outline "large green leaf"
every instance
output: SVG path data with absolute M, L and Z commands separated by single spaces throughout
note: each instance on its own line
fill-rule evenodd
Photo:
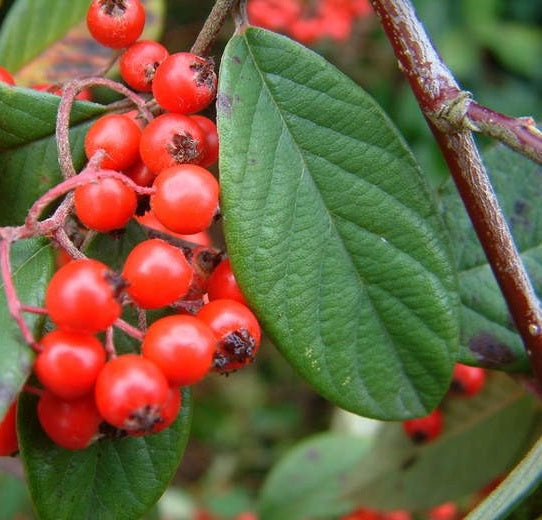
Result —
M 459 357 L 462 362 L 507 370 L 526 370 L 530 366 L 525 350 L 512 321 L 504 300 L 463 206 L 451 181 L 444 188 L 442 194 L 442 207 L 445 220 L 455 246 L 454 250 L 459 271 L 461 307 L 461 346 Z M 485 161 L 492 182 L 526 268 L 537 291 L 542 293 L 542 210 L 539 201 L 542 188 L 542 167 L 503 146 L 497 146 L 485 154 Z
M 37 398 L 31 395 L 24 395 L 19 404 L 19 443 L 27 480 L 34 505 L 40 520 L 102 519 L 131 520 L 138 518 L 156 502 L 174 476 L 188 439 L 192 410 L 190 390 L 184 389 L 182 396 L 182 407 L 179 416 L 173 425 L 159 434 L 113 440 L 101 440 L 84 450 L 72 451 L 60 448 L 53 444 L 40 427 L 35 410 Z
M 5 19 L 0 32 L 0 63 L 11 72 L 15 72 L 32 60 L 65 35 L 72 26 L 83 20 L 89 5 L 89 0 L 56 0 L 52 2 L 48 0 L 16 0 Z
M 2 194 L 2 203 L 0 207 L 0 225 L 22 224 L 29 208 L 39 196 L 61 180 L 55 136 L 55 126 L 59 97 L 27 89 L 8 87 L 0 82 L 0 190 Z M 78 102 L 74 107 L 72 118 L 73 127 L 70 132 L 70 141 L 75 168 L 81 168 L 86 159 L 83 148 L 83 141 L 91 118 L 103 113 L 105 107 L 88 103 Z
M 31 348 L 25 344 L 18 327 L 8 311 L 3 282 L 0 291 L 0 417 L 3 417 L 9 406 L 22 387 L 32 370 L 33 352 Z M 46 285 L 52 273 L 54 263 L 51 247 L 43 240 L 32 239 L 17 242 L 12 246 L 11 259 L 13 279 L 21 302 L 26 305 L 35 306 L 42 305 Z M 38 333 L 43 321 L 39 315 L 29 313 L 24 315 L 25 321 L 34 333 Z
M 334 403 L 356 413 L 379 418 L 398 419 L 426 413 L 439 402 L 448 385 L 458 343 L 458 325 L 454 277 L 441 221 L 414 159 L 390 121 L 366 93 L 319 56 L 287 38 L 260 29 L 250 28 L 231 39 L 222 58 L 218 99 L 218 122 L 221 141 L 220 164 L 221 198 L 227 246 L 237 278 L 265 328 L 282 353 L 307 381 Z
M 357 498 L 359 504 L 376 509 L 398 509 L 423 510 L 477 491 L 488 482 L 510 469 L 526 449 L 537 421 L 539 411 L 536 401 L 505 375 L 494 372 L 487 382 L 483 391 L 475 397 L 464 399 L 447 399 L 444 406 L 444 433 L 432 442 L 419 446 L 415 445 L 405 434 L 400 424 L 384 425 L 375 437 L 375 442 L 366 457 L 362 458 L 345 489 L 349 489 L 348 496 Z
M 532 448 L 522 461 L 514 469 L 492 494 L 466 517 L 467 520 L 484 520 L 488 518 L 495 520 L 507 518 L 509 513 L 527 496 L 542 485 L 542 437 Z
M 320 518 L 329 518 L 352 511 L 357 503 L 353 500 L 345 500 L 342 495 L 343 481 L 357 464 L 366 451 L 369 444 L 368 438 L 332 433 L 316 435 L 304 441 L 292 449 L 273 469 L 264 483 L 258 501 L 258 512 L 260 520 L 300 520 Z

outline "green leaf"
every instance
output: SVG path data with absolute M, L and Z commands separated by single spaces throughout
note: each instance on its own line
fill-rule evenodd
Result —
M 9 225 L 22 224 L 30 207 L 39 196 L 61 180 L 55 136 L 56 115 L 60 97 L 22 88 L 7 87 L 0 82 L 0 159 L 0 187 L 3 203 L 0 207 L 0 225 Z M 90 124 L 89 120 L 104 112 L 104 106 L 79 102 L 74 107 L 72 118 L 73 127 L 70 132 L 70 142 L 75 168 L 80 169 L 86 160 L 83 147 L 84 137 Z
M 450 264 L 446 238 L 435 204 L 411 154 L 390 121 L 367 94 L 319 56 L 287 38 L 260 29 L 250 28 L 229 42 L 221 63 L 218 99 L 218 120 L 221 142 L 220 163 L 221 201 L 227 245 L 235 275 L 268 334 L 285 357 L 314 388 L 337 405 L 356 413 L 377 418 L 396 419 L 425 414 L 438 403 L 447 388 L 457 348 L 458 330 L 454 274 Z
M 522 500 L 536 489 L 542 484 L 542 468 L 540 462 L 542 459 L 542 437 L 531 449 L 524 458 L 498 487 L 477 507 L 467 515 L 466 520 L 483 520 L 489 518 L 496 520 L 507 518 L 507 516 Z
M 52 2 L 48 0 L 17 0 L 8 12 L 0 31 L 0 63 L 11 72 L 14 73 L 40 54 L 56 41 L 64 36 L 72 26 L 83 20 L 89 5 L 89 0 L 56 0 Z
M 9 406 L 20 391 L 31 371 L 34 356 L 32 350 L 24 341 L 17 325 L 9 313 L 3 283 L 0 294 L 0 417 L 4 416 Z M 47 241 L 33 239 L 16 242 L 12 247 L 11 254 L 12 273 L 19 299 L 23 304 L 31 306 L 42 306 L 46 286 L 54 268 L 52 250 Z M 43 323 L 43 317 L 27 312 L 24 316 L 25 321 L 32 331 L 37 335 Z
M 20 402 L 19 415 L 19 439 L 21 454 L 30 491 L 35 508 L 41 520 L 103 519 L 130 520 L 138 518 L 156 502 L 174 476 L 188 439 L 192 410 L 191 396 L 189 389 L 183 389 L 181 413 L 173 425 L 159 434 L 113 440 L 101 440 L 84 450 L 72 451 L 59 448 L 50 441 L 40 427 L 35 411 L 37 397 L 25 394 Z
M 539 412 L 536 401 L 505 375 L 493 372 L 489 378 L 483 391 L 476 396 L 466 399 L 447 399 L 444 405 L 444 430 L 442 435 L 433 441 L 421 446 L 415 445 L 405 434 L 400 424 L 384 425 L 375 437 L 375 442 L 366 457 L 362 458 L 352 476 L 350 483 L 344 485 L 349 491 L 347 496 L 356 497 L 359 503 L 369 508 L 423 510 L 477 491 L 491 480 L 507 471 L 523 453 L 527 446 Z
M 444 218 L 455 247 L 454 251 L 459 272 L 461 307 L 461 346 L 459 357 L 461 362 L 506 370 L 529 370 L 529 361 L 511 318 L 504 300 L 463 206 L 451 181 L 443 189 L 441 202 Z M 542 167 L 503 146 L 497 146 L 484 155 L 485 161 L 491 181 L 509 225 L 522 258 L 536 291 L 542 294 L 542 210 L 539 203 L 540 193 L 542 189 Z
M 258 512 L 260 520 L 304 520 L 308 518 L 329 518 L 351 511 L 357 503 L 353 500 L 345 500 L 343 496 L 343 482 L 346 477 L 358 463 L 367 450 L 369 442 L 366 438 L 332 433 L 327 433 L 308 438 L 288 452 L 283 459 L 278 462 L 264 482 L 258 502 Z

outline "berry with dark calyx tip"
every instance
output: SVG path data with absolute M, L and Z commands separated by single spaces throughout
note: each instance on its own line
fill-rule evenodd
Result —
M 165 227 L 174 232 L 185 234 L 193 234 L 206 230 L 211 224 L 218 210 L 219 200 L 219 186 L 218 182 L 211 172 L 197 165 L 183 164 L 163 170 L 156 178 L 153 184 L 155 190 L 150 199 L 151 208 L 155 216 Z
M 141 34 L 143 30 L 145 22 L 145 10 L 142 4 L 139 0 L 93 0 L 88 9 L 86 18 L 87 26 L 93 38 L 101 44 L 107 47 L 117 49 L 129 46 L 137 40 Z
M 57 329 L 44 335 L 39 343 L 41 350 L 35 359 L 34 370 L 40 382 L 48 389 L 60 398 L 67 400 L 79 398 L 92 392 L 96 379 L 106 360 L 105 351 L 100 341 L 94 335 Z
M 102 418 L 98 411 L 92 394 L 73 400 L 68 401 L 56 396 L 52 392 L 45 390 L 38 401 L 37 412 L 39 421 L 44 431 L 53 442 L 59 446 L 71 450 L 77 450 L 86 448 L 100 436 L 99 429 Z
M 134 190 L 119 179 L 105 177 L 78 187 L 74 191 L 74 200 L 75 212 L 80 221 L 89 229 L 101 232 L 107 232 L 124 228 L 135 213 L 138 199 Z
M 182 404 L 182 398 L 180 390 L 178 387 L 170 387 L 168 395 L 161 416 L 162 421 L 156 423 L 150 432 L 142 432 L 134 431 L 128 432 L 129 435 L 134 436 L 140 436 L 149 433 L 158 433 L 169 427 L 176 419 L 180 411 Z
M 84 144 L 86 157 L 89 159 L 99 150 L 104 150 L 106 154 L 99 166 L 104 169 L 111 169 L 117 171 L 124 170 L 139 161 L 139 148 L 142 131 L 133 118 L 120 114 L 108 114 L 101 117 L 94 122 L 89 129 L 85 137 Z
M 156 70 L 152 87 L 153 94 L 160 106 L 169 111 L 184 114 L 189 114 L 199 112 L 207 107 L 216 95 L 217 81 L 213 60 L 204 58 L 188 52 L 180 52 L 171 55 L 163 61 Z
M 4 417 L 0 423 L 0 456 L 11 456 L 17 453 L 18 449 L 18 440 L 16 428 L 17 406 L 17 400 L 14 400 L 10 405 Z
M 157 67 L 170 55 L 165 47 L 159 43 L 151 40 L 142 40 L 134 43 L 127 48 L 120 57 L 119 65 L 122 78 L 132 89 L 142 92 L 150 92 L 152 89 L 152 83 Z
M 403 421 L 402 425 L 405 432 L 412 440 L 415 444 L 421 444 L 432 441 L 440 435 L 443 427 L 443 415 L 440 409 L 438 408 L 426 416 Z
M 164 422 L 164 412 L 169 395 L 169 387 L 166 377 L 156 365 L 147 359 L 135 354 L 124 354 L 113 359 L 106 364 L 98 376 L 95 388 L 95 398 L 98 409 L 105 420 L 117 428 L 125 430 L 129 433 L 151 433 L 159 424 Z
M 75 331 L 85 332 L 91 334 L 102 331 L 111 326 L 121 313 L 121 306 L 117 299 L 118 290 L 122 288 L 122 282 L 119 276 L 110 271 L 106 265 L 96 260 L 90 259 L 78 259 L 70 262 L 58 269 L 49 282 L 45 296 L 45 307 L 51 320 L 60 328 Z
M 137 244 L 128 255 L 124 264 L 122 275 L 127 284 L 126 291 L 135 303 L 143 309 L 154 309 L 170 305 L 187 293 L 193 277 L 193 271 L 184 254 L 180 249 L 160 239 L 150 239 Z
M 450 389 L 450 394 L 457 396 L 466 396 L 470 397 L 475 395 L 481 391 L 485 383 L 486 377 L 486 373 L 483 368 L 456 363 L 454 367 Z
M 151 324 L 146 333 L 142 345 L 142 355 L 156 364 L 162 371 L 172 386 L 181 386 L 192 385 L 200 381 L 211 369 L 214 354 L 217 347 L 217 341 L 212 330 L 205 322 L 195 317 L 187 315 L 174 315 L 162 318 Z
M 239 369 L 253 361 L 260 346 L 261 338 L 261 329 L 257 319 L 249 308 L 235 300 L 219 299 L 208 303 L 201 308 L 197 316 L 209 325 L 218 341 L 218 347 L 215 353 L 213 369 L 220 373 L 228 373 Z
M 146 126 L 142 132 L 139 149 L 141 159 L 155 175 L 167 168 L 178 165 L 190 163 L 198 164 L 204 152 L 205 137 L 200 125 L 189 117 L 181 114 L 166 113 L 157 117 Z

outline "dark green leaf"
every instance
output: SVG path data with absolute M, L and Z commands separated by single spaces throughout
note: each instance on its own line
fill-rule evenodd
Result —
M 330 518 L 351 511 L 357 503 L 353 500 L 345 500 L 343 496 L 343 482 L 365 453 L 370 442 L 366 438 L 330 433 L 317 435 L 304 441 L 292 449 L 272 470 L 263 485 L 258 504 L 258 511 L 260 520 L 304 520 L 308 518 Z
M 462 362 L 507 370 L 528 370 L 529 364 L 525 350 L 514 326 L 503 298 L 464 208 L 451 181 L 442 192 L 442 203 L 444 218 L 452 238 L 459 272 L 461 306 L 461 346 L 459 358 Z M 497 146 L 485 155 L 485 161 L 492 182 L 522 258 L 536 290 L 542 293 L 542 211 L 539 201 L 542 188 L 542 167 L 502 146 Z
M 529 494 L 542 485 L 542 467 L 540 462 L 542 461 L 542 439 L 539 439 L 522 461 L 514 469 L 492 494 L 466 517 L 467 520 L 484 520 L 488 518 L 495 520 L 504 519 L 518 504 L 523 499 Z
M 0 82 L 0 187 L 3 203 L 0 207 L 0 225 L 9 225 L 22 224 L 29 208 L 39 196 L 61 180 L 55 136 L 55 125 L 57 109 L 60 97 L 33 91 L 28 89 L 8 87 Z M 81 123 L 103 112 L 104 108 L 98 105 L 78 102 L 74 108 L 72 123 L 77 125 L 70 131 L 70 141 L 74 163 L 77 169 L 81 168 L 86 159 L 83 148 L 84 137 L 90 123 Z
M 488 380 L 483 391 L 475 397 L 464 399 L 447 399 L 443 409 L 445 414 L 444 431 L 440 437 L 425 445 L 417 446 L 406 436 L 400 424 L 384 425 L 375 437 L 375 442 L 367 456 L 360 461 L 356 471 L 352 473 L 349 496 L 354 497 L 365 506 L 377 509 L 400 509 L 419 510 L 432 507 L 450 500 L 455 500 L 477 491 L 489 481 L 506 472 L 518 459 L 527 447 L 537 416 L 537 403 L 504 374 L 494 373 Z
M 56 0 L 52 2 L 48 0 L 17 0 L 11 8 L 6 17 L 0 31 L 0 63 L 13 73 L 17 71 L 66 34 L 72 26 L 83 20 L 89 5 L 89 0 Z
M 446 237 L 435 206 L 414 159 L 390 121 L 367 94 L 319 56 L 287 38 L 260 29 L 250 28 L 230 41 L 222 59 L 218 100 L 218 120 L 221 139 L 220 176 L 226 241 L 236 276 L 269 335 L 298 372 L 329 400 L 353 412 L 378 418 L 397 419 L 424 414 L 438 403 L 447 388 L 457 347 L 458 329 L 454 274 L 450 265 Z
M 106 519 L 117 520 L 132 520 L 138 518 L 154 504 L 164 491 L 175 473 L 188 439 L 191 419 L 192 407 L 190 391 L 186 388 L 183 392 L 182 410 L 175 423 L 169 428 L 158 434 L 114 440 L 101 440 L 84 450 L 74 451 L 65 450 L 54 445 L 41 429 L 35 411 L 37 397 L 25 395 L 20 403 L 19 424 L 21 454 L 31 495 L 40 520 Z
M 0 293 L 0 417 L 3 417 L 9 406 L 22 387 L 31 372 L 33 359 L 33 351 L 24 342 L 18 327 L 8 311 L 3 282 Z M 17 242 L 12 246 L 11 257 L 12 273 L 20 301 L 25 305 L 34 306 L 41 306 L 47 283 L 52 273 L 54 264 L 51 247 L 43 240 L 32 239 Z M 25 321 L 34 333 L 38 333 L 43 321 L 39 315 L 28 313 L 24 315 Z

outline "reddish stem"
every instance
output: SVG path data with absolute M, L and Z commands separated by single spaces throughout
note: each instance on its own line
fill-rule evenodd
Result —
M 138 340 L 138 341 L 142 341 L 144 336 L 143 332 L 139 329 L 131 325 L 125 321 L 121 319 L 117 319 L 114 324 L 117 328 L 125 333 L 130 336 Z
M 480 156 L 470 132 L 465 130 L 458 130 L 448 117 L 458 103 L 453 102 L 465 98 L 454 78 L 432 45 L 410 2 L 406 0 L 371 0 L 390 42 L 447 163 L 453 178 L 509 309 L 531 361 L 535 376 L 542 382 L 542 314 L 539 302 L 522 262 L 489 180 Z

